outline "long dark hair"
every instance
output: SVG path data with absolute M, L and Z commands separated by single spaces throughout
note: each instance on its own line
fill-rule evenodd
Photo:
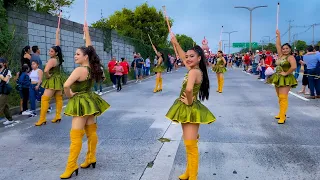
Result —
M 20 58 L 21 66 L 25 65 L 24 64 L 24 57 L 25 53 L 29 51 L 30 50 L 30 46 L 28 46 L 30 45 L 26 46 L 22 49 Z
M 207 64 L 203 49 L 199 46 L 197 45 L 189 49 L 194 51 L 198 54 L 197 55 L 201 57 L 201 59 L 199 63 L 199 67 L 202 72 L 203 76 L 203 77 L 199 93 L 199 99 L 203 101 L 206 99 L 208 100 L 209 98 L 209 94 L 210 84 L 207 69 L 206 63 Z
M 82 47 L 78 48 L 83 52 L 84 55 L 88 55 L 90 67 L 91 69 L 90 73 L 91 77 L 91 79 L 96 80 L 94 81 L 98 82 L 102 80 L 103 73 L 102 66 L 100 59 L 92 45 L 87 47 Z
M 64 61 L 63 58 L 62 51 L 60 47 L 61 46 L 52 46 L 54 47 L 50 47 L 58 54 L 56 55 L 59 62 L 59 64 L 57 65 L 61 66 Z
M 286 43 L 282 45 L 281 48 L 281 50 L 284 46 L 288 46 L 290 48 L 291 52 L 288 54 L 291 55 L 293 54 L 292 50 L 292 46 L 288 43 Z

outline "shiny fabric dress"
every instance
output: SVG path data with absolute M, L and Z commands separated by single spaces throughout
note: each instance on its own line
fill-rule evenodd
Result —
M 225 66 L 224 65 L 224 61 L 220 58 L 218 58 L 217 61 L 216 65 L 212 68 L 212 71 L 218 73 L 225 73 L 227 70 Z
M 153 68 L 153 72 L 161 73 L 165 71 L 166 69 L 163 65 L 163 63 L 159 64 L 156 64 L 158 65 Z
M 173 104 L 169 110 L 166 115 L 167 118 L 173 121 L 180 123 L 192 123 L 205 124 L 209 124 L 215 121 L 216 120 L 215 116 L 211 113 L 207 107 L 202 104 L 201 103 L 197 98 L 198 98 L 198 94 L 201 86 L 201 84 L 195 84 L 193 90 L 193 95 L 195 98 L 192 104 L 191 105 L 187 105 L 181 101 L 180 102 L 180 97 L 182 96 L 186 89 L 188 79 L 188 75 L 187 73 L 183 82 L 182 87 L 179 98 L 175 100 L 174 104 Z
M 275 73 L 269 78 L 267 82 L 276 86 L 274 87 L 282 87 L 289 86 L 292 88 L 293 88 L 297 87 L 298 83 L 293 74 L 292 73 L 286 76 L 281 75 L 280 73 L 283 72 L 287 72 L 290 68 L 291 66 L 289 60 L 288 62 L 288 57 L 286 57 L 280 60 L 280 64 L 275 68 Z
M 90 77 L 90 69 L 88 66 L 89 73 L 88 77 L 85 81 L 79 82 L 78 81 L 74 83 L 71 87 L 72 92 L 77 93 L 71 98 L 70 98 L 66 107 L 64 114 L 70 116 L 76 116 L 80 117 L 92 115 L 97 116 L 99 116 L 105 112 L 110 106 L 109 104 L 98 95 L 92 91 L 92 88 L 94 84 L 93 80 Z
M 49 74 L 51 74 L 51 77 L 49 79 L 45 78 L 44 79 L 41 86 L 46 89 L 59 90 L 63 90 L 63 85 L 65 81 L 61 73 L 61 66 L 57 66 L 55 67 L 54 67 L 49 70 Z

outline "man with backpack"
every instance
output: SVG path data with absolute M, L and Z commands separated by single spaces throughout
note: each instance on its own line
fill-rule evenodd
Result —
M 10 93 L 12 89 L 10 85 L 8 84 L 11 77 L 12 77 L 11 72 L 8 68 L 7 65 L 7 60 L 3 58 L 0 58 L 0 114 L 4 114 L 6 119 L 8 119 L 2 124 L 6 125 L 10 124 L 14 122 L 11 114 L 9 109 L 8 100 L 8 96 Z

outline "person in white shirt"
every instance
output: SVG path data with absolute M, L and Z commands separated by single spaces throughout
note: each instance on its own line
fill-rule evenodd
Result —
M 145 62 L 145 72 L 146 76 L 149 76 L 150 74 L 150 68 L 151 64 L 150 57 L 148 56 Z
M 10 124 L 14 122 L 11 114 L 9 109 L 8 100 L 8 94 L 9 96 L 8 88 L 9 88 L 8 84 L 11 77 L 12 77 L 11 72 L 8 68 L 7 65 L 7 60 L 4 58 L 0 58 L 0 114 L 4 114 L 6 119 L 8 119 L 2 124 L 6 125 Z

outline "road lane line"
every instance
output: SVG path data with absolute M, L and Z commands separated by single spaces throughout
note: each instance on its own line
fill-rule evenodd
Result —
M 310 101 L 310 100 L 304 97 L 292 92 L 293 91 L 289 91 L 290 94 L 305 101 Z
M 168 180 L 173 166 L 174 162 L 180 143 L 181 143 L 182 131 L 180 124 L 171 124 L 167 131 L 163 137 L 172 140 L 169 142 L 165 142 L 159 152 L 154 161 L 153 167 L 151 168 L 146 168 L 140 180 Z

